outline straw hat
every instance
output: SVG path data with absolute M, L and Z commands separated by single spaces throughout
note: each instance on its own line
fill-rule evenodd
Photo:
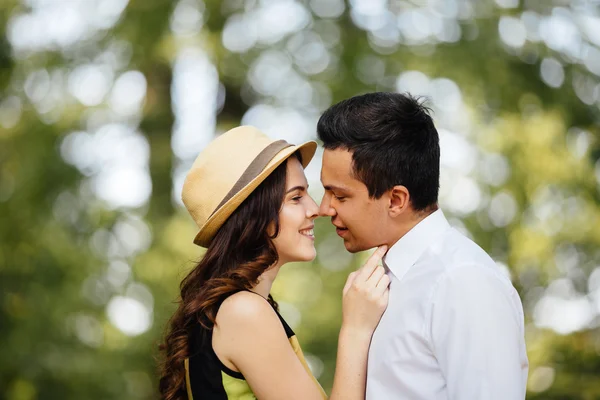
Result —
M 182 200 L 200 230 L 194 240 L 195 244 L 204 247 L 208 246 L 218 230 L 235 210 L 274 170 L 296 151 L 301 153 L 303 166 L 306 167 L 314 155 L 317 145 L 313 140 L 297 146 L 290 144 L 283 140 L 272 140 L 256 128 L 249 126 L 242 126 L 230 130 L 216 138 L 200 153 L 186 177 L 182 192 Z

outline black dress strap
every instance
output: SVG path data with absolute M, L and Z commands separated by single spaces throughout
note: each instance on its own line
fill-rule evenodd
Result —
M 249 290 L 247 290 L 247 291 L 256 295 L 260 297 L 269 303 L 275 312 L 283 326 L 285 331 L 288 338 L 290 338 L 296 334 L 294 332 L 272 303 L 268 301 L 268 299 L 257 293 Z

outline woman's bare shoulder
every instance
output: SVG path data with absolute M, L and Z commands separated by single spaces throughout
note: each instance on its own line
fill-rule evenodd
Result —
M 256 325 L 269 327 L 279 322 L 277 317 L 272 307 L 267 300 L 257 294 L 246 291 L 241 291 L 228 297 L 222 304 L 217 314 L 216 321 L 220 329 L 244 329 Z

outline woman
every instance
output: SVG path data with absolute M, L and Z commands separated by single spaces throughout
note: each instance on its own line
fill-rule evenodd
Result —
M 307 400 L 327 398 L 325 393 L 310 371 L 293 332 L 277 311 L 277 305 L 269 293 L 279 270 L 286 262 L 312 260 L 315 256 L 313 222 L 319 209 L 307 192 L 308 186 L 303 168 L 309 163 L 316 149 L 315 141 L 294 146 L 282 141 L 273 141 L 255 128 L 244 126 L 230 130 L 211 142 L 198 157 L 187 176 L 182 193 L 183 202 L 200 229 L 194 243 L 207 248 L 204 257 L 181 283 L 181 302 L 170 322 L 170 329 L 162 348 L 165 354 L 160 381 L 160 389 L 163 399 L 265 399 Z M 331 399 L 364 399 L 367 355 L 371 336 L 387 304 L 389 279 L 378 262 L 386 250 L 380 247 L 360 270 L 350 274 L 343 291 L 343 322 L 339 337 L 337 365 Z

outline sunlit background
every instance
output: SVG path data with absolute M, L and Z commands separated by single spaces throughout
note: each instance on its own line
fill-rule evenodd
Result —
M 196 228 L 180 202 L 183 177 L 200 150 L 217 135 L 238 124 L 254 124 L 269 135 L 297 143 L 314 137 L 319 114 L 336 101 L 368 91 L 405 91 L 426 97 L 440 134 L 442 152 L 440 203 L 451 223 L 486 249 L 519 290 L 525 308 L 529 362 L 528 399 L 600 399 L 600 87 L 600 5 L 597 1 L 537 0 L 222 0 L 2 0 L 0 10 L 0 399 L 157 399 L 155 356 L 167 320 L 174 310 L 179 281 L 202 254 L 191 242 Z M 314 263 L 290 265 L 282 270 L 273 292 L 286 319 L 297 332 L 312 369 L 325 388 L 331 388 L 340 317 L 340 293 L 347 274 L 360 264 L 365 255 L 350 256 L 326 219 L 317 223 L 317 258 Z M 320 200 L 320 152 L 307 170 L 312 195 Z

